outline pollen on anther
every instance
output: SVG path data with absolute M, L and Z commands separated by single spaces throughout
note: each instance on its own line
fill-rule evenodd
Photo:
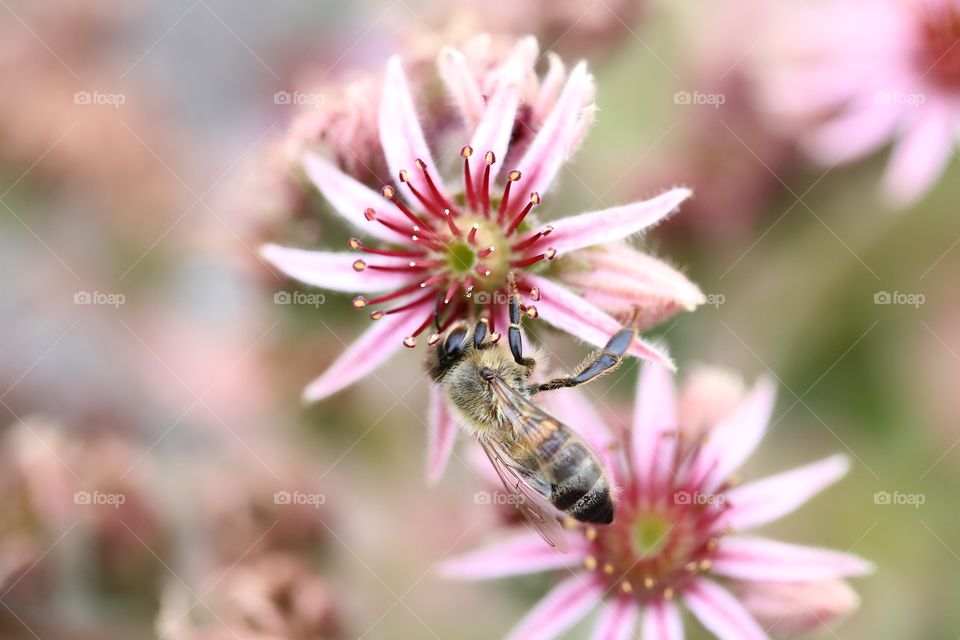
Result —
M 663 594 L 664 598 L 668 601 L 672 600 L 674 596 L 674 591 L 672 587 L 668 587 L 664 589 Z
M 552 248 L 548 248 L 544 254 L 545 258 L 549 261 L 551 261 L 556 257 L 557 253 L 556 249 Z
M 360 239 L 353 237 L 355 238 L 350 238 L 348 242 L 348 246 L 352 249 L 357 250 L 361 249 L 364 245 Z
M 369 221 L 375 221 L 377 217 L 376 211 L 372 208 L 367 208 L 364 212 L 365 219 Z
M 538 309 L 534 306 L 531 305 L 526 307 L 525 312 L 530 319 L 534 319 L 538 318 Z
M 593 556 L 587 556 L 584 560 L 584 565 L 587 570 L 592 571 L 597 568 L 597 559 Z
M 699 567 L 701 571 L 707 571 L 712 567 L 712 563 L 709 559 L 705 559 L 700 562 Z
M 521 177 L 521 172 L 517 170 L 513 170 L 508 173 L 507 177 L 510 181 L 514 182 L 518 181 Z
M 407 183 L 409 180 L 409 175 L 407 170 L 403 169 L 402 168 L 399 172 L 399 178 L 402 183 Z M 392 193 L 390 196 L 385 196 L 388 197 L 392 197 Z
M 393 187 L 389 185 L 385 185 L 381 191 L 382 196 L 388 199 L 394 198 L 395 192 Z
M 644 578 L 644 585 L 647 590 L 651 589 L 655 586 L 656 582 L 654 578 L 649 576 L 648 576 Z
M 608 575 L 612 575 L 614 571 L 614 568 L 612 564 L 606 563 L 603 567 L 603 572 Z
M 416 336 L 408 336 L 403 339 L 403 345 L 408 348 L 414 348 L 416 345 Z
M 491 151 L 487 151 L 485 155 L 485 161 L 487 165 L 491 165 L 495 163 L 496 161 L 495 154 Z
M 497 344 L 501 337 L 501 334 L 498 332 L 495 331 L 490 334 L 490 339 L 493 344 Z
M 353 269 L 358 272 L 361 272 L 365 270 L 367 266 L 363 260 L 359 260 L 354 261 L 352 265 Z
M 469 145 L 465 145 L 467 146 L 462 147 L 460 154 L 462 157 L 467 158 L 471 157 L 473 153 L 473 148 Z
M 420 171 L 425 171 L 427 167 L 425 162 L 420 158 L 415 159 L 415 164 Z
M 429 346 L 433 346 L 439 342 L 441 337 L 439 333 L 433 333 L 428 337 L 427 343 Z
M 541 200 L 540 196 L 538 192 L 532 192 L 530 196 L 530 201 L 535 205 L 536 205 L 540 204 Z
M 598 533 L 595 527 L 589 527 L 586 531 L 586 538 L 591 541 L 596 540 Z
M 530 295 L 531 299 L 535 301 L 539 301 L 541 298 L 541 293 L 539 289 L 535 287 L 530 290 Z
M 625 580 L 620 583 L 620 589 L 623 593 L 628 594 L 633 591 L 632 585 L 629 581 Z
M 353 299 L 352 303 L 355 308 L 364 308 L 367 304 L 367 300 L 363 295 L 357 296 Z
M 373 320 L 378 320 L 384 317 L 385 313 L 383 310 L 376 310 L 372 312 L 371 311 L 370 318 Z

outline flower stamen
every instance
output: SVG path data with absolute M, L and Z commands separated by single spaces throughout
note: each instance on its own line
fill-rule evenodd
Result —
M 496 161 L 495 154 L 491 151 L 487 151 L 485 158 L 485 166 L 482 179 L 481 195 L 483 215 L 489 219 L 490 213 L 489 181 L 490 179 L 490 168 Z
M 511 187 L 512 184 L 521 178 L 521 172 L 517 170 L 513 170 L 509 172 L 508 177 L 498 211 L 498 222 L 502 223 L 506 211 L 508 206 Z
M 538 205 L 540 202 L 540 198 L 539 193 L 533 192 L 530 196 L 530 200 L 524 208 L 513 220 L 505 233 L 505 237 L 510 237 L 523 221 L 534 205 Z

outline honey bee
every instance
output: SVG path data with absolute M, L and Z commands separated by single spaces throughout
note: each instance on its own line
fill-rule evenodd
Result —
M 515 284 L 511 278 L 509 307 L 508 352 L 488 337 L 489 321 L 482 317 L 471 330 L 465 322 L 454 324 L 428 354 L 427 369 L 433 380 L 443 387 L 450 405 L 461 419 L 461 427 L 476 437 L 520 511 L 550 545 L 566 552 L 565 536 L 555 514 L 560 511 L 581 522 L 609 525 L 614 517 L 611 485 L 598 456 L 576 432 L 533 402 L 532 396 L 540 392 L 581 385 L 616 369 L 636 334 L 636 328 L 625 327 L 616 333 L 603 348 L 595 351 L 580 365 L 574 375 L 558 377 L 538 385 L 530 380 L 536 364 L 534 358 L 524 357 L 520 330 L 521 310 Z

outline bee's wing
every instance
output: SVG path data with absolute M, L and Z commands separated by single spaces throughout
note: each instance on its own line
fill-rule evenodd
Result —
M 508 492 L 516 499 L 516 505 L 527 521 L 531 524 L 550 546 L 555 548 L 562 553 L 567 553 L 569 549 L 563 528 L 556 518 L 556 510 L 536 489 L 530 486 L 529 481 L 520 475 L 514 466 L 509 462 L 510 458 L 498 442 L 488 437 L 482 437 L 478 440 Z

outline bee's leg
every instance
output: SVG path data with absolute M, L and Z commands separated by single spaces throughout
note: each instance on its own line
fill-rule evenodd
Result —
M 486 317 L 481 317 L 475 326 L 473 337 L 473 345 L 475 349 L 481 349 L 488 332 L 489 326 L 489 319 Z
M 516 363 L 529 367 L 533 365 L 533 360 L 523 357 L 522 339 L 520 330 L 522 315 L 520 309 L 519 295 L 514 274 L 511 272 L 508 277 L 508 284 L 509 298 L 508 303 L 509 319 L 510 325 L 508 331 L 508 340 L 510 349 Z
M 613 371 L 622 363 L 623 357 L 638 332 L 635 324 L 631 321 L 629 325 L 624 327 L 614 334 L 603 348 L 597 350 L 590 354 L 578 368 L 577 373 L 571 376 L 558 377 L 533 387 L 533 393 L 576 386 L 589 382 L 598 377 Z

